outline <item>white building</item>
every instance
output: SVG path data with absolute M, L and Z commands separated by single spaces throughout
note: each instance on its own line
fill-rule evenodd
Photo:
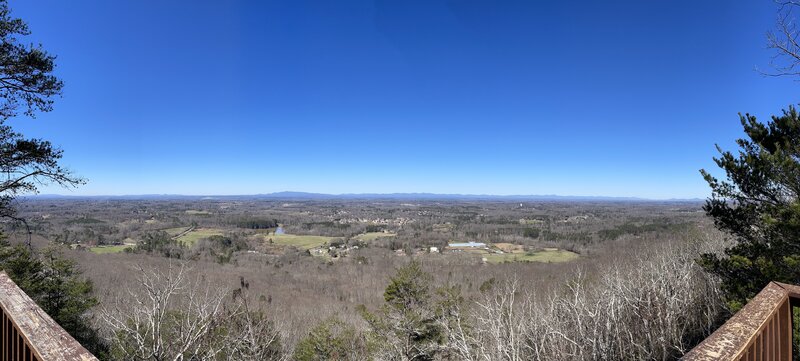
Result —
M 449 249 L 450 248 L 487 248 L 486 244 L 485 243 L 475 242 L 469 241 L 471 242 L 461 243 L 452 243 L 448 244 Z

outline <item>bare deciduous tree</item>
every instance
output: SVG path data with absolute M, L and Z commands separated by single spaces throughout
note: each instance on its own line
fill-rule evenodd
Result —
M 759 70 L 762 74 L 770 76 L 796 76 L 800 75 L 800 44 L 798 41 L 798 31 L 794 15 L 796 8 L 800 6 L 800 2 L 796 1 L 783 1 L 777 0 L 778 7 L 778 11 L 775 29 L 767 32 L 767 47 L 773 50 L 774 54 L 771 59 L 769 64 L 773 71 L 763 71 Z
M 715 243 L 705 242 L 697 245 L 671 244 L 659 248 L 626 265 L 616 265 L 599 274 L 590 275 L 580 274 L 561 289 L 548 296 L 521 293 L 516 280 L 511 279 L 498 289 L 488 293 L 467 312 L 456 312 L 459 321 L 445 325 L 448 335 L 448 346 L 458 354 L 460 360 L 666 360 L 682 355 L 695 343 L 711 332 L 724 309 L 717 281 L 705 273 L 693 260 L 700 251 L 697 247 Z
M 283 360 L 286 354 L 281 348 L 279 334 L 272 323 L 260 309 L 254 309 L 248 295 L 249 284 L 242 278 L 238 289 L 234 290 L 233 297 L 228 298 L 220 288 L 215 288 L 201 277 L 189 277 L 190 271 L 185 265 L 172 266 L 164 273 L 140 269 L 139 288 L 130 290 L 103 309 L 102 316 L 110 335 L 113 357 L 128 360 L 247 360 Z
M 528 328 L 534 325 L 529 318 L 534 317 L 532 299 L 530 295 L 520 294 L 519 284 L 515 277 L 503 283 L 499 291 L 485 294 L 482 299 L 474 303 L 474 310 L 471 316 L 465 317 L 463 311 L 459 309 L 453 313 L 456 322 L 446 323 L 444 325 L 449 335 L 448 343 L 461 360 L 501 360 L 516 361 L 530 359 L 530 355 L 535 353 L 527 338 L 533 331 Z
M 127 290 L 127 294 L 117 298 L 114 303 L 105 306 L 101 316 L 112 332 L 111 342 L 115 356 L 124 359 L 149 360 L 181 360 L 189 354 L 193 358 L 209 359 L 221 351 L 224 345 L 212 341 L 214 328 L 222 321 L 224 297 L 222 293 L 188 280 L 186 267 L 182 265 L 177 268 L 171 267 L 164 273 L 154 272 L 141 269 L 140 288 Z
M 272 321 L 268 319 L 262 310 L 254 308 L 248 292 L 249 284 L 245 279 L 240 277 L 240 287 L 233 292 L 233 308 L 228 311 L 225 327 L 227 331 L 224 354 L 226 360 L 282 360 L 287 353 L 281 349 L 280 334 Z

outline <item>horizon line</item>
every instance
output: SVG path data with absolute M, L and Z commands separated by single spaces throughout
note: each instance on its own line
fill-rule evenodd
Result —
M 635 196 L 583 195 L 539 194 L 490 194 L 415 192 L 396 192 L 330 193 L 295 191 L 279 191 L 264 193 L 220 194 L 191 194 L 169 193 L 113 194 L 71 194 L 49 193 L 20 195 L 20 198 L 52 197 L 75 198 L 127 197 L 131 198 L 140 197 L 262 197 L 285 198 L 305 198 L 309 199 L 322 198 L 356 198 L 360 197 L 369 198 L 378 198 L 382 196 L 412 199 L 416 196 L 430 199 L 438 197 L 449 198 L 470 198 L 474 199 L 487 198 L 520 199 L 531 199 L 535 198 L 546 199 L 556 199 L 617 200 L 640 201 L 703 201 L 707 198 L 688 197 L 654 198 Z

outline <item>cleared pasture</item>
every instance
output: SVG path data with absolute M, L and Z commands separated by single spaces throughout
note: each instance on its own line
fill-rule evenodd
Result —
M 186 226 L 188 227 L 178 227 L 163 229 L 163 231 L 167 233 L 171 236 L 173 237 L 191 228 L 191 227 Z
M 185 246 L 190 247 L 199 240 L 202 239 L 217 235 L 224 235 L 224 231 L 222 229 L 210 228 L 198 228 L 181 236 L 175 239 L 179 242 L 184 244 Z
M 566 262 L 574 260 L 580 257 L 578 254 L 570 251 L 559 249 L 545 249 L 540 251 L 525 253 L 517 253 L 489 254 L 484 256 L 489 263 L 522 262 L 531 262 L 554 263 Z
M 263 236 L 264 241 L 269 243 L 286 246 L 293 246 L 302 249 L 309 249 L 319 247 L 324 245 L 336 237 L 305 235 L 279 234 L 271 234 Z
M 113 245 L 109 246 L 97 246 L 89 248 L 89 251 L 96 254 L 107 254 L 123 252 L 125 249 L 133 247 L 133 245 Z
M 523 246 L 521 245 L 514 244 L 510 243 L 494 243 L 493 246 L 502 251 L 505 253 L 524 253 L 525 251 Z

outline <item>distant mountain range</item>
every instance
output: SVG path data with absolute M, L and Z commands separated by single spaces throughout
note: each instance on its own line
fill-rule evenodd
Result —
M 587 196 L 537 195 L 495 195 L 416 193 L 362 193 L 332 194 L 301 192 L 286 191 L 265 194 L 243 195 L 188 195 L 166 194 L 123 195 L 109 196 L 93 196 L 46 194 L 24 196 L 23 198 L 44 199 L 126 199 L 185 200 L 217 199 L 224 200 L 259 199 L 290 200 L 406 200 L 410 201 L 417 200 L 483 200 L 506 201 L 606 201 L 629 202 L 698 202 L 703 200 L 698 198 L 684 199 L 671 199 L 661 200 L 633 197 Z

